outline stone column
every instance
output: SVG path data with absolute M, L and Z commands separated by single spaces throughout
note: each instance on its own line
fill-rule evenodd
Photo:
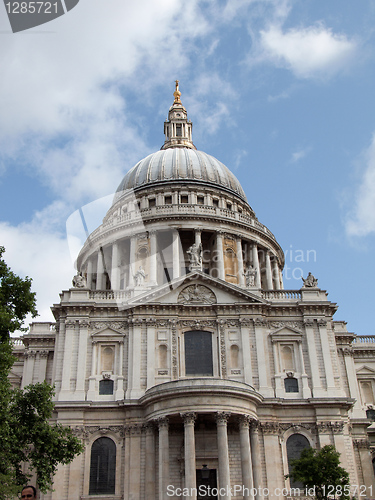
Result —
M 238 267 L 238 282 L 241 287 L 245 284 L 244 273 L 243 255 L 242 250 L 242 241 L 240 237 L 239 236 L 236 240 L 236 248 Z
M 193 412 L 187 412 L 189 413 L 180 414 L 184 421 L 184 451 L 185 473 L 185 483 L 184 487 L 188 488 L 189 492 L 193 492 L 196 487 L 196 467 L 195 446 L 195 442 L 194 425 L 196 418 L 196 414 Z M 185 497 L 191 500 L 196 500 L 196 494 L 192 494 Z
M 219 475 L 218 479 L 219 487 L 225 489 L 225 494 L 220 497 L 221 500 L 231 500 L 231 496 L 227 490 L 229 490 L 231 486 L 230 477 L 229 450 L 228 445 L 227 424 L 230 414 L 223 412 L 218 412 L 216 415 L 217 428 L 218 450 L 218 471 Z
M 88 260 L 87 265 L 87 286 L 90 290 L 92 287 L 92 282 L 93 268 L 93 264 L 91 256 Z
M 126 392 L 126 398 L 133 399 L 137 399 L 143 395 L 143 391 L 141 391 L 140 381 L 141 375 L 141 347 L 142 325 L 141 321 L 135 320 L 133 318 L 133 322 L 129 329 L 129 360 L 128 365 L 129 369 L 128 384 L 128 388 Z
M 276 290 L 280 290 L 280 282 L 279 269 L 276 257 L 275 256 L 272 262 L 272 272 L 274 288 Z
M 256 344 L 257 359 L 263 361 L 258 362 L 259 384 L 259 391 L 263 396 L 268 397 L 274 397 L 274 391 L 268 381 L 269 381 L 267 369 L 268 369 L 268 363 L 269 357 L 267 353 L 265 343 L 265 339 L 267 335 L 265 331 L 265 326 L 266 322 L 264 318 L 256 318 L 254 321 Z
M 281 268 L 279 268 L 279 272 L 280 288 L 283 289 L 284 289 L 283 280 L 282 272 Z
M 269 251 L 266 251 L 266 279 L 267 287 L 270 291 L 271 290 L 273 289 L 273 285 L 272 274 L 270 256 Z
M 199 246 L 201 243 L 201 236 L 202 230 L 200 228 L 196 228 L 198 229 L 195 229 L 194 234 L 195 232 L 195 244 Z
M 216 250 L 217 254 L 216 257 L 216 261 L 218 272 L 218 277 L 223 280 L 225 280 L 225 273 L 224 260 L 223 239 L 223 234 L 221 231 L 217 231 L 216 234 Z
M 169 441 L 168 422 L 168 418 L 161 418 L 158 420 L 159 438 L 159 499 L 163 499 L 167 498 L 167 488 L 170 482 L 169 475 Z
M 305 365 L 303 356 L 302 341 L 300 340 L 299 339 L 298 344 L 299 354 L 301 366 L 302 391 L 302 394 L 303 398 L 311 398 L 311 390 L 308 384 L 308 376 L 306 373 L 305 369 Z
M 120 276 L 119 255 L 119 245 L 117 241 L 113 243 L 112 248 L 112 258 L 111 279 L 111 286 L 112 290 L 119 290 L 120 288 Z
M 147 333 L 147 389 L 155 385 L 155 338 L 156 340 L 155 331 L 155 322 L 152 318 L 146 323 Z
M 180 240 L 179 233 L 177 229 L 173 229 L 173 241 L 172 245 L 173 261 L 173 279 L 179 278 L 180 274 Z
M 150 285 L 155 286 L 157 283 L 157 248 L 156 233 L 155 231 L 151 231 L 149 232 L 150 244 L 150 276 L 149 281 L 150 279 Z
M 255 279 L 256 284 L 256 288 L 261 288 L 261 272 L 259 263 L 258 250 L 257 246 L 255 243 L 252 248 L 252 264 L 254 268 L 256 271 L 256 281 Z
M 130 431 L 130 471 L 129 478 L 129 498 L 136 500 L 140 500 L 141 486 L 141 426 L 137 424 L 131 426 Z
M 38 378 L 38 382 L 41 383 L 46 379 L 47 362 L 49 353 L 48 350 L 41 350 L 43 351 L 39 351 L 39 363 Z
M 284 484 L 283 472 L 283 468 L 281 458 L 279 439 L 279 425 L 275 422 L 267 422 L 262 425 L 266 468 L 267 486 L 272 493 L 280 484 Z
M 318 320 L 318 324 L 321 342 L 324 365 L 326 377 L 327 389 L 328 394 L 333 396 L 337 396 L 338 391 L 335 386 L 330 348 L 327 331 L 327 320 L 323 318 Z
M 96 290 L 101 290 L 105 287 L 103 286 L 104 280 L 104 264 L 103 259 L 102 250 L 100 247 L 97 254 L 97 269 Z
M 261 458 L 260 453 L 259 434 L 258 430 L 259 422 L 256 420 L 252 420 L 251 424 L 250 437 L 250 442 L 252 462 L 253 478 L 253 483 L 254 487 L 257 491 L 257 494 L 255 496 L 255 500 L 262 500 L 261 492 L 262 484 L 262 477 Z
M 345 365 L 348 383 L 349 387 L 350 397 L 356 400 L 353 410 L 353 416 L 357 416 L 359 419 L 363 415 L 360 402 L 361 401 L 359 391 L 357 378 L 354 365 L 353 354 L 353 349 L 350 345 L 342 349 Z
M 250 320 L 246 318 L 241 318 L 240 321 L 241 335 L 243 362 L 244 378 L 244 382 L 250 385 L 253 385 L 252 370 L 251 354 L 250 333 Z
M 156 494 L 155 487 L 156 480 L 155 455 L 155 438 L 154 427 L 151 423 L 147 423 L 145 427 L 146 432 L 145 449 L 145 467 L 146 465 L 145 474 L 145 499 L 154 499 Z
M 73 350 L 73 341 L 75 333 L 75 321 L 68 320 L 67 322 L 66 320 L 65 331 L 64 356 L 63 361 L 62 378 L 61 391 L 59 396 L 59 400 L 65 400 L 64 394 L 70 393 L 71 362 L 73 358 L 71 358 Z
M 253 478 L 252 467 L 251 452 L 249 431 L 250 417 L 249 415 L 241 415 L 239 424 L 240 430 L 240 441 L 241 457 L 242 479 L 242 483 L 244 487 L 244 492 L 243 499 L 253 499 L 253 495 L 251 493 L 253 486 Z
M 25 358 L 25 360 L 23 372 L 22 383 L 21 387 L 22 389 L 33 382 L 34 365 L 35 363 L 36 351 L 32 351 L 26 350 L 24 354 Z
M 312 382 L 312 397 L 322 397 L 324 394 L 321 384 L 319 367 L 315 340 L 313 324 L 314 319 L 310 318 L 305 318 L 304 322 L 309 354 L 311 370 Z
M 117 386 L 115 394 L 115 400 L 117 401 L 121 400 L 120 401 L 124 399 L 124 381 L 123 368 L 124 346 L 124 341 L 122 340 L 118 343 L 119 357 L 119 369 L 117 381 Z
M 74 400 L 85 401 L 85 392 L 86 370 L 87 345 L 88 335 L 88 327 L 89 325 L 88 320 L 79 320 L 79 333 L 78 348 L 77 371 L 77 378 L 76 387 L 74 395 Z
M 130 239 L 129 261 L 129 270 L 128 268 L 129 273 L 128 280 L 128 288 L 134 288 L 134 274 L 135 268 L 134 270 L 135 256 L 135 251 L 136 237 L 134 234 Z
M 372 496 L 371 491 L 373 492 L 375 487 L 374 474 L 372 464 L 372 458 L 369 446 L 369 441 L 366 439 L 359 439 L 354 442 L 358 449 L 363 474 L 364 484 L 366 487 L 366 496 L 368 497 Z

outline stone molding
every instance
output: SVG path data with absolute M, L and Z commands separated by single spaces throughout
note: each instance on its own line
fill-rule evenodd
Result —
M 370 449 L 370 443 L 368 439 L 355 439 L 354 438 L 353 443 L 358 449 Z
M 271 434 L 276 435 L 280 433 L 280 424 L 277 422 L 261 422 L 259 426 L 263 434 Z
M 333 422 L 320 422 L 316 424 L 317 430 L 319 434 L 328 433 L 339 434 L 343 432 L 344 424 L 344 423 L 339 421 L 335 421 Z

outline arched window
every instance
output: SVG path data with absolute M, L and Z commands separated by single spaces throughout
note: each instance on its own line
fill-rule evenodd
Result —
M 285 392 L 290 393 L 297 393 L 299 392 L 298 381 L 297 379 L 292 377 L 289 377 L 284 379 Z
M 96 440 L 93 444 L 91 450 L 90 476 L 89 493 L 90 495 L 101 494 L 115 494 L 115 482 L 116 460 L 116 446 L 112 439 L 105 437 L 103 437 Z
M 104 379 L 99 381 L 99 395 L 113 395 L 114 385 L 114 384 L 113 380 L 108 379 Z
M 310 447 L 309 442 L 306 437 L 301 434 L 296 433 L 290 436 L 287 440 L 286 445 L 289 474 L 291 471 L 291 461 L 300 458 L 301 452 L 306 448 Z M 300 482 L 294 481 L 290 477 L 290 488 L 298 488 L 302 489 L 304 485 Z
M 213 374 L 212 337 L 211 332 L 200 331 L 189 331 L 184 334 L 185 348 L 185 375 L 208 376 L 212 376 Z

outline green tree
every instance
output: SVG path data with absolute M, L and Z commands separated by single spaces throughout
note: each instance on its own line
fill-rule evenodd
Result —
M 27 277 L 23 279 L 14 274 L 2 258 L 5 249 L 0 246 L 0 447 L 0 499 L 14 498 L 20 490 L 21 486 L 27 483 L 29 475 L 24 469 L 23 463 L 27 462 L 30 471 L 36 471 L 39 489 L 44 492 L 52 488 L 53 478 L 59 463 L 65 464 L 71 462 L 75 456 L 83 451 L 81 441 L 74 436 L 71 429 L 58 424 L 51 425 L 49 422 L 53 415 L 54 405 L 52 401 L 55 389 L 46 383 L 31 385 L 22 390 L 12 388 L 8 377 L 15 360 L 12 351 L 13 346 L 10 334 L 18 330 L 26 330 L 22 325 L 29 312 L 33 317 L 37 316 L 35 293 L 31 291 L 32 280 Z
M 314 488 L 315 496 L 318 500 L 325 500 L 329 496 L 349 498 L 350 489 L 349 488 L 349 475 L 347 471 L 340 466 L 339 454 L 332 445 L 326 445 L 319 451 L 311 447 L 303 450 L 299 459 L 291 460 L 291 466 L 292 470 L 285 478 L 291 477 L 294 481 L 298 481 L 302 482 L 305 488 Z

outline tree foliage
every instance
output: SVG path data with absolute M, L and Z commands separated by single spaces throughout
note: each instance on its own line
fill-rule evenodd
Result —
M 326 445 L 319 451 L 311 447 L 303 450 L 299 459 L 291 460 L 292 471 L 285 477 L 291 477 L 294 481 L 298 481 L 302 482 L 305 488 L 314 488 L 316 499 L 323 500 L 327 499 L 328 495 L 339 496 L 343 498 L 349 498 L 349 475 L 347 471 L 340 466 L 339 454 L 332 445 Z
M 0 447 L 0 499 L 14 498 L 20 490 L 21 486 L 26 484 L 30 476 L 25 470 L 24 462 L 28 462 L 28 469 L 36 473 L 38 486 L 44 492 L 52 488 L 53 477 L 59 463 L 65 464 L 70 462 L 83 450 L 81 442 L 73 434 L 71 429 L 56 423 L 52 425 L 49 422 L 53 416 L 54 405 L 52 401 L 54 389 L 45 382 L 28 386 L 24 390 L 12 388 L 8 377 L 15 360 L 12 351 L 13 346 L 10 334 L 17 330 L 24 330 L 23 321 L 30 312 L 33 317 L 37 315 L 35 297 L 35 293 L 31 291 L 31 278 L 19 278 L 12 272 L 3 259 L 4 248 L 0 246 Z
M 23 322 L 29 312 L 33 317 L 37 316 L 36 303 L 36 293 L 31 291 L 31 286 L 32 280 L 28 277 L 22 279 L 12 272 L 2 257 L 5 251 L 4 247 L 0 247 L 0 341 L 5 342 L 9 339 L 9 335 L 17 330 L 26 330 L 23 326 Z

